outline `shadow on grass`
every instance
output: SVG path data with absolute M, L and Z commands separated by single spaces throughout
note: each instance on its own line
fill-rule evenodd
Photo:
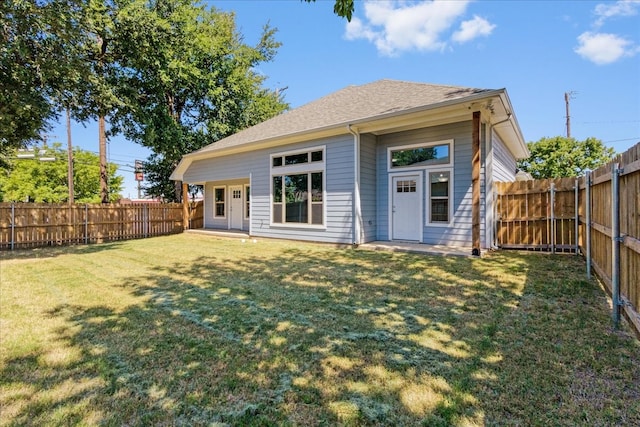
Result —
M 60 417 L 56 424 L 168 425 L 368 425 L 599 424 L 639 422 L 638 399 L 638 345 L 627 335 L 606 331 L 606 302 L 593 283 L 577 280 L 581 263 L 571 258 L 502 253 L 479 259 L 340 250 L 304 246 L 278 250 L 271 256 L 248 251 L 244 256 L 228 256 L 223 252 L 199 257 L 190 262 L 159 263 L 153 274 L 130 278 L 120 285 L 145 301 L 118 311 L 105 304 L 99 307 L 57 306 L 48 315 L 67 319 L 69 326 L 56 332 L 61 340 L 79 351 L 74 361 L 43 377 L 38 374 L 46 354 L 11 360 L 0 372 L 15 396 L 8 396 L 12 424 L 35 424 Z M 611 350 L 616 352 L 616 363 L 602 359 Z M 24 393 L 39 393 L 39 399 L 24 399 Z M 597 394 L 601 389 L 611 393 L 605 398 Z M 595 392 L 583 390 L 597 384 Z M 65 389 L 49 395 L 47 390 Z
M 52 258 L 65 255 L 76 254 L 93 254 L 118 249 L 125 243 L 121 241 L 106 243 L 96 243 L 72 245 L 67 245 L 53 246 L 34 248 L 21 248 L 13 250 L 4 249 L 0 250 L 0 260 L 7 260 L 43 258 Z

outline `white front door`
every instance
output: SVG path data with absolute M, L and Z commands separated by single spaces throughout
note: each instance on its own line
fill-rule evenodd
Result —
M 392 193 L 391 199 L 392 205 L 391 209 L 392 223 L 392 240 L 398 240 L 421 241 L 422 225 L 422 197 L 420 175 L 393 176 L 391 189 Z
M 242 186 L 230 186 L 229 190 L 231 202 L 230 207 L 230 228 L 235 229 L 242 230 L 243 226 L 243 205 L 242 190 Z

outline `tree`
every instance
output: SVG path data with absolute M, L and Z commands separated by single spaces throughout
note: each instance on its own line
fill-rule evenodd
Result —
M 127 43 L 121 45 L 121 67 L 126 73 L 121 83 L 119 95 L 128 107 L 119 109 L 112 124 L 116 131 L 122 131 L 127 138 L 149 148 L 154 152 L 144 163 L 146 179 L 149 183 L 145 188 L 146 194 L 174 201 L 181 200 L 182 185 L 170 182 L 169 177 L 184 154 L 191 152 L 247 127 L 265 120 L 283 111 L 287 106 L 283 101 L 280 92 L 261 88 L 266 77 L 254 71 L 260 63 L 272 60 L 280 44 L 274 40 L 275 30 L 266 26 L 256 47 L 245 45 L 235 26 L 234 15 L 202 7 L 189 0 L 174 0 L 156 1 L 134 0 L 121 10 L 115 30 Z
M 583 141 L 565 137 L 559 136 L 550 138 L 545 137 L 536 142 L 527 143 L 531 156 L 527 159 L 518 162 L 518 168 L 529 173 L 536 179 L 548 178 L 575 177 L 583 175 L 587 169 L 592 170 L 604 165 L 614 157 L 615 151 L 611 148 L 606 146 L 598 139 L 591 137 Z
M 56 143 L 51 147 L 43 147 L 36 150 L 36 157 L 29 159 L 18 159 L 14 154 L 8 168 L 0 170 L 0 196 L 3 201 L 21 201 L 59 203 L 68 201 L 67 164 L 67 152 L 61 148 L 61 144 Z M 83 203 L 97 203 L 101 202 L 99 183 L 100 166 L 98 156 L 91 152 L 74 148 L 74 179 L 75 201 Z M 117 201 L 123 186 L 123 177 L 117 175 L 117 165 L 108 165 L 110 201 Z M 40 161 L 45 158 L 54 159 L 53 161 Z
M 0 156 L 5 156 L 15 148 L 20 148 L 40 139 L 40 135 L 48 130 L 50 121 L 56 118 L 61 109 L 58 102 L 83 72 L 75 47 L 82 34 L 81 24 L 82 0 L 58 0 L 24 1 L 2 0 L 0 4 Z
M 354 0 L 336 0 L 334 4 L 334 13 L 339 16 L 345 18 L 350 22 L 352 18 L 353 13 L 355 9 Z M 304 0 L 309 3 L 317 1 L 315 0 Z

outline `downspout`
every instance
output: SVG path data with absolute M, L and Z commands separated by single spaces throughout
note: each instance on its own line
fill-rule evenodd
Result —
M 355 248 L 361 243 L 362 219 L 360 192 L 360 135 L 356 127 L 354 129 L 350 123 L 347 127 L 348 131 L 354 136 L 354 184 L 352 210 L 352 243 Z

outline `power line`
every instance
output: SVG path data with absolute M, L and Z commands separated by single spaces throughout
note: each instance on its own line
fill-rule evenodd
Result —
M 619 142 L 630 141 L 634 140 L 636 141 L 640 141 L 640 137 L 635 137 L 633 138 L 618 139 L 616 140 L 603 141 L 604 143 Z

